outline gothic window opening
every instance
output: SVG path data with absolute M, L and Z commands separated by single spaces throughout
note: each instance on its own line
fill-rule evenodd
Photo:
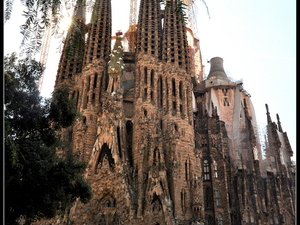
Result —
M 113 170 L 115 165 L 114 159 L 113 159 L 111 151 L 108 146 L 106 142 L 102 147 L 100 153 L 96 162 L 96 166 L 94 171 L 96 175 L 98 173 L 98 169 L 101 169 L 103 165 L 108 164 L 107 166 L 108 166 L 110 170 Z
M 215 198 L 216 204 L 217 206 L 221 206 L 221 195 L 220 190 L 218 186 L 216 186 L 215 189 Z
M 159 126 L 161 131 L 163 130 L 163 120 L 160 120 Z
M 246 208 L 248 209 L 246 212 L 245 210 L 244 217 L 244 221 L 247 223 L 251 224 L 255 224 L 255 220 L 253 211 L 249 210 L 249 208 L 249 207 Z M 271 222 L 270 220 L 270 224 L 272 224 Z
M 154 104 L 154 95 L 152 90 L 150 93 L 150 95 L 151 103 Z
M 161 107 L 163 106 L 163 87 L 162 76 L 159 76 L 158 83 L 157 91 L 158 93 L 158 106 Z
M 167 110 L 169 110 L 169 87 L 167 77 L 165 83 L 166 81 L 166 102 Z
M 223 225 L 223 221 L 222 214 L 218 213 L 217 218 L 217 225 Z
M 87 120 L 85 116 L 83 116 L 82 119 L 82 125 L 86 125 Z
M 279 219 L 277 215 L 272 213 L 271 212 L 269 219 L 270 225 L 279 225 Z
M 89 92 L 90 86 L 90 75 L 87 79 L 87 89 L 86 87 L 87 92 Z
M 173 113 L 176 113 L 176 101 L 173 101 Z
M 194 207 L 193 209 L 193 213 L 194 217 L 200 218 L 201 214 L 200 209 L 200 207 Z
M 175 96 L 176 96 L 176 87 L 175 80 L 173 77 L 172 82 L 172 95 Z
M 92 104 L 95 105 L 95 93 L 93 93 L 92 98 Z
M 227 97 L 224 97 L 224 100 L 223 105 L 225 106 L 229 106 L 229 102 Z
M 180 106 L 180 110 L 181 116 L 184 116 L 183 109 L 183 107 L 181 103 Z
M 207 146 L 207 138 L 204 136 L 202 136 L 201 141 L 201 145 L 203 146 Z
M 175 132 L 178 132 L 178 126 L 175 122 L 174 127 Z
M 187 211 L 186 210 L 187 202 L 187 197 L 185 189 L 182 189 L 181 192 L 181 207 L 183 212 Z
M 217 178 L 218 178 L 218 167 L 216 162 L 214 159 L 213 163 L 214 173 L 214 177 Z
M 151 203 L 152 213 L 154 214 L 158 214 L 162 212 L 162 205 L 161 201 L 159 197 L 156 193 L 154 193 L 153 198 Z
M 148 80 L 147 71 L 147 67 L 145 67 L 144 70 L 144 83 L 147 84 L 147 78 Z
M 185 179 L 188 180 L 188 164 L 186 160 L 185 165 Z
M 147 88 L 144 88 L 144 91 L 143 100 L 144 102 L 147 98 Z
M 206 218 L 205 223 L 205 225 L 214 225 L 215 224 L 214 221 L 213 217 L 210 215 L 205 215 L 205 220 Z
M 127 150 L 127 154 L 130 166 L 133 167 L 133 163 L 132 146 L 132 137 L 133 125 L 131 121 L 127 121 L 126 124 L 126 136 Z
M 213 137 L 212 136 L 211 143 L 212 141 L 212 146 L 214 146 L 215 148 L 216 144 L 216 139 Z
M 182 101 L 183 99 L 183 85 L 181 80 L 179 83 L 179 96 Z
M 210 180 L 210 172 L 209 163 L 207 159 L 206 158 L 203 162 L 203 168 L 204 180 Z
M 160 153 L 158 149 L 159 148 L 155 148 L 154 150 L 153 157 L 153 164 L 154 166 L 159 165 L 161 160 L 160 157 Z
M 96 72 L 94 75 L 94 81 L 93 88 L 96 88 L 97 86 L 97 78 L 98 74 Z
M 254 217 L 254 213 L 252 212 L 250 212 L 250 223 L 254 223 L 255 221 Z
M 150 84 L 153 89 L 154 85 L 154 71 L 152 68 L 150 78 Z
M 117 137 L 118 145 L 119 157 L 122 158 L 122 154 L 121 141 L 120 128 L 118 125 L 117 130 Z
M 206 192 L 204 194 L 205 198 L 204 200 L 205 204 L 205 209 L 211 209 L 213 208 L 212 193 L 211 188 L 208 186 L 206 186 L 204 191 Z

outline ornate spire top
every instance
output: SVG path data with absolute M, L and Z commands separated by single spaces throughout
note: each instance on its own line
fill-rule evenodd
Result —
M 120 33 L 116 33 L 119 34 L 116 38 L 116 43 L 115 41 L 114 47 L 110 56 L 110 60 L 108 63 L 108 73 L 111 74 L 121 74 L 122 71 L 124 67 L 123 54 L 124 56 L 121 40 Z
M 276 114 L 277 120 L 278 129 L 281 133 L 282 132 L 282 128 L 279 116 L 280 115 Z
M 269 111 L 268 105 L 266 104 L 265 103 L 267 114 L 266 112 L 267 116 L 267 120 L 268 124 L 271 124 L 272 122 Z

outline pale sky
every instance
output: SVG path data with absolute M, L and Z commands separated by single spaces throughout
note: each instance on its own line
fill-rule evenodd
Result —
M 268 104 L 271 117 L 273 121 L 277 123 L 276 114 L 279 115 L 283 131 L 287 132 L 294 154 L 293 160 L 296 160 L 296 0 L 205 0 L 209 10 L 210 18 L 201 0 L 194 0 L 197 2 L 195 18 L 197 22 L 197 36 L 200 41 L 200 47 L 206 76 L 209 72 L 210 66 L 207 61 L 216 56 L 222 57 L 224 61 L 224 68 L 228 76 L 236 80 L 243 79 L 244 88 L 251 96 L 258 124 L 263 124 L 267 122 L 265 104 Z M 19 0 L 15 0 L 12 18 L 4 25 L 4 55 L 13 51 L 17 52 L 21 38 L 18 30 L 22 20 L 20 16 L 22 11 Z M 57 50 L 58 39 L 52 38 L 49 53 L 41 94 L 47 97 L 51 95 L 56 75 L 60 54 Z M 129 12 L 130 0 L 112 0 L 113 26 L 112 30 L 113 34 L 118 30 L 126 31 L 129 23 Z

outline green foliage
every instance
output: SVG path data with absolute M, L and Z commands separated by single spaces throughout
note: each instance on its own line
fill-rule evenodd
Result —
M 183 21 L 185 24 L 188 18 L 186 13 L 187 7 L 187 5 L 182 1 L 184 0 L 159 0 L 160 2 L 160 4 L 165 5 L 166 8 L 170 8 L 174 10 L 178 16 L 180 21 Z M 175 7 L 173 7 L 173 5 L 175 2 Z
M 64 128 L 66 128 L 74 124 L 75 121 L 79 114 L 76 109 L 73 99 L 69 99 L 69 89 L 67 85 L 63 85 L 60 87 L 53 93 L 50 107 L 49 118 L 52 122 L 54 129 L 57 130 Z
M 18 60 L 15 54 L 4 57 L 5 95 L 5 109 L 4 113 L 5 125 L 4 143 L 5 151 L 5 214 L 6 224 L 17 224 L 16 220 L 22 216 L 26 218 L 26 224 L 30 224 L 34 220 L 45 218 L 51 218 L 68 210 L 77 198 L 86 203 L 91 197 L 91 189 L 88 183 L 84 180 L 83 175 L 86 168 L 86 163 L 77 161 L 73 153 L 64 150 L 61 146 L 61 142 L 56 134 L 55 129 L 66 127 L 72 124 L 76 116 L 72 102 L 68 101 L 68 89 L 64 87 L 53 93 L 54 102 L 52 104 L 50 99 L 44 100 L 40 97 L 36 83 L 40 76 L 44 68 L 41 64 L 33 60 L 26 59 Z M 55 151 L 59 149 L 66 153 L 59 157 Z M 53 127 L 53 124 L 58 124 L 62 122 L 62 125 Z M 61 115 L 65 113 L 67 116 Z

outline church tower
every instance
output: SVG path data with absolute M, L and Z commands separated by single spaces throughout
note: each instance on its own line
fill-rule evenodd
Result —
M 293 153 L 286 135 L 277 114 L 277 124 L 272 121 L 267 107 L 268 133 L 266 139 L 266 148 L 262 150 L 259 139 L 254 109 L 250 94 L 244 90 L 242 81 L 235 81 L 228 77 L 223 67 L 223 58 L 215 57 L 210 60 L 211 68 L 206 80 L 201 77 L 202 68 L 201 55 L 192 32 L 186 26 L 180 0 L 169 0 L 163 9 L 159 0 L 141 0 L 136 35 L 136 40 L 129 52 L 124 51 L 123 45 L 126 35 L 119 31 L 112 37 L 111 0 L 95 0 L 90 24 L 85 24 L 85 2 L 78 0 L 72 25 L 67 36 L 56 79 L 55 88 L 66 84 L 70 89 L 69 97 L 74 99 L 81 116 L 74 126 L 63 131 L 63 138 L 70 142 L 70 149 L 78 155 L 78 159 L 88 163 L 85 178 L 92 186 L 93 198 L 86 204 L 77 201 L 64 218 L 56 218 L 51 221 L 44 221 L 36 224 L 65 224 L 138 225 L 142 224 L 157 225 L 190 225 L 194 224 L 211 225 L 257 225 L 291 224 L 295 223 L 295 169 L 290 159 Z M 111 50 L 112 38 L 115 42 Z

